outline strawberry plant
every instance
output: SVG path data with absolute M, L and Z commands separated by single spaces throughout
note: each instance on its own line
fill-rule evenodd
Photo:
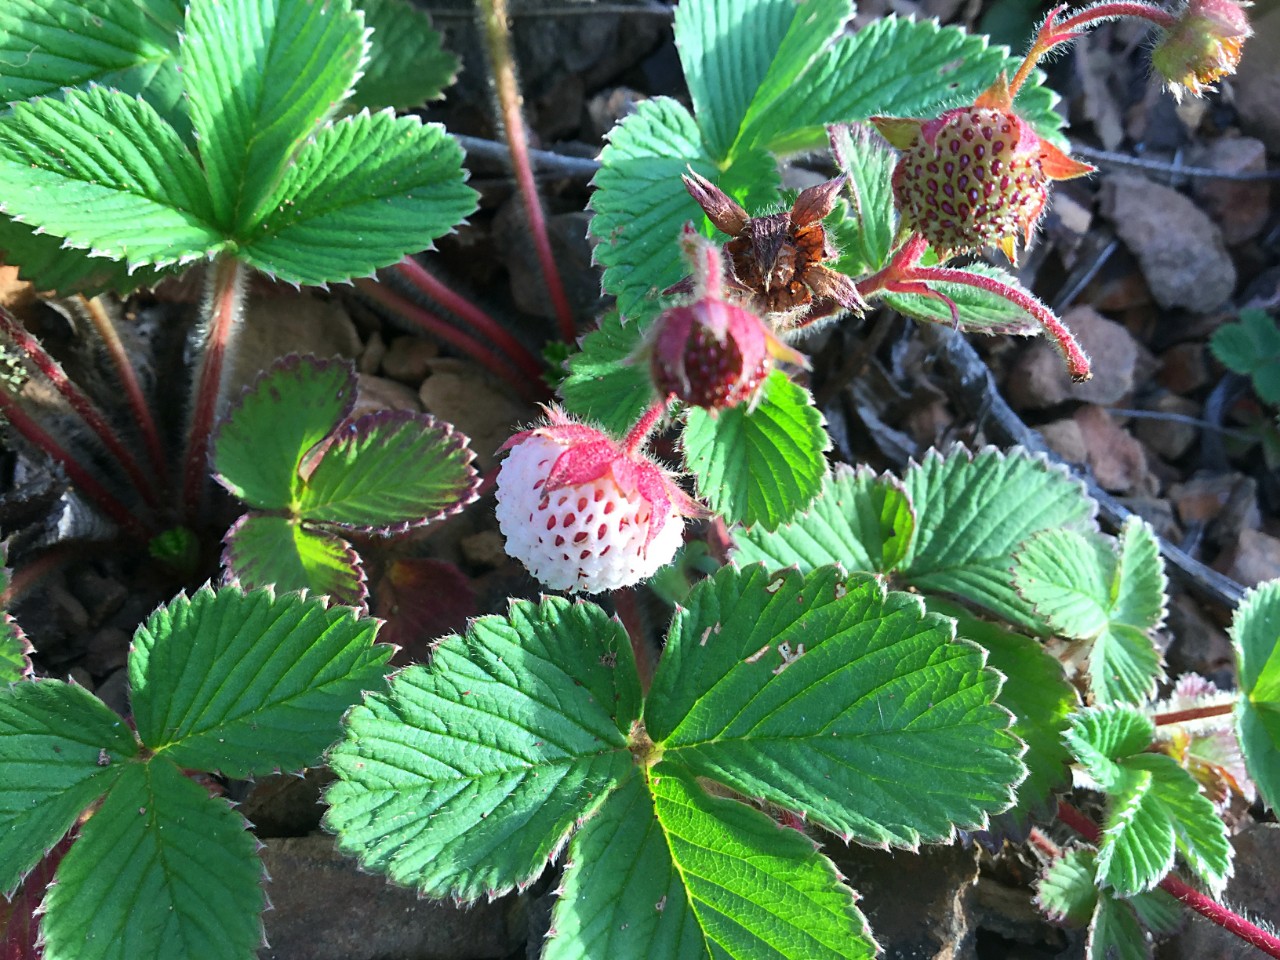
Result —
M 373 646 L 376 622 L 301 596 L 204 588 L 161 607 L 136 631 L 128 663 L 132 726 L 80 686 L 49 679 L 31 680 L 0 688 L 0 759 L 7 787 L 0 794 L 0 889 L 10 895 L 21 879 L 72 826 L 83 819 L 78 836 L 62 860 L 42 906 L 41 933 L 45 957 L 247 957 L 262 940 L 263 871 L 244 820 L 189 771 L 214 771 L 236 778 L 313 764 L 334 736 L 340 715 L 363 691 L 379 688 L 390 648 Z
M 272 585 L 281 590 L 304 589 L 362 609 L 368 597 L 361 557 L 343 534 L 392 534 L 456 513 L 475 497 L 478 481 L 466 439 L 428 415 L 385 411 L 352 418 L 357 381 L 351 364 L 293 356 L 275 362 L 229 411 L 215 437 L 212 458 L 215 475 L 228 490 L 255 509 L 238 519 L 226 536 L 223 562 L 230 578 L 249 588 Z

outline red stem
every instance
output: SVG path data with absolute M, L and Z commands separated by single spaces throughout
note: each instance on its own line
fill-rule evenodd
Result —
M 1247 943 L 1280 960 L 1280 938 L 1262 929 L 1193 888 L 1171 873 L 1161 881 L 1159 886 L 1187 906 Z M 1101 837 L 1101 831 L 1095 823 L 1071 805 L 1062 800 L 1058 808 L 1058 818 L 1092 843 L 1097 844 Z
M 144 540 L 148 538 L 148 532 L 136 514 L 109 491 L 34 419 L 24 410 L 16 399 L 5 390 L 0 389 L 0 411 L 18 433 L 61 465 L 74 486 L 124 529 Z
M 463 332 L 436 315 L 375 281 L 363 279 L 357 281 L 357 287 L 369 298 L 418 325 L 425 331 L 458 349 L 488 369 L 505 382 L 511 382 L 525 399 L 535 403 L 547 398 L 548 388 L 538 379 L 530 378 L 505 358 L 493 352 L 489 345 Z M 513 378 L 513 371 L 522 375 Z
M 617 616 L 629 636 L 642 693 L 647 694 L 650 689 L 655 668 L 652 648 L 644 631 L 643 622 L 634 588 L 628 587 L 613 592 L 612 596 Z
M 552 252 L 528 150 L 528 136 L 521 109 L 522 99 L 515 70 L 506 0 L 480 0 L 481 17 L 498 104 L 507 139 L 514 175 L 521 194 L 535 249 L 549 294 L 560 324 L 562 340 L 571 345 L 576 339 L 575 321 Z
M 207 307 L 210 317 L 202 363 L 196 386 L 196 396 L 189 430 L 183 477 L 183 500 L 188 518 L 194 521 L 201 509 L 209 469 L 208 456 L 210 437 L 222 391 L 223 371 L 233 335 L 243 308 L 243 284 L 245 270 L 238 261 L 229 256 L 216 260 L 212 269 Z
M 135 369 L 129 359 L 114 323 L 99 298 L 88 299 L 81 296 L 83 305 L 112 359 L 143 438 L 154 470 L 163 483 L 167 477 L 169 465 L 157 425 L 141 388 Z
M 1177 723 L 1210 717 L 1231 715 L 1236 704 L 1230 703 L 1213 705 L 1155 714 L 1152 719 L 1157 726 Z
M 407 257 L 393 268 L 398 274 L 418 290 L 473 326 L 477 332 L 494 342 L 532 381 L 539 382 L 544 371 L 543 364 L 518 340 L 482 309 L 453 290 L 410 257 Z
M 155 489 L 117 433 L 91 399 L 74 383 L 69 379 L 61 366 L 7 309 L 0 307 L 0 332 L 13 341 L 16 346 L 50 383 L 121 465 L 141 495 L 153 506 L 157 503 Z
M 641 448 L 666 411 L 670 399 L 664 399 L 654 403 L 628 432 L 623 441 L 623 450 L 628 455 L 635 455 Z

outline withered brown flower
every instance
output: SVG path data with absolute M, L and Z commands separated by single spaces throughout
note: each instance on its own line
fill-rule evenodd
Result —
M 741 206 L 708 180 L 691 170 L 682 179 L 688 191 L 718 229 L 732 238 L 724 247 L 732 276 L 726 279 L 730 294 L 740 299 L 744 305 L 765 316 L 781 332 L 803 328 L 842 309 L 861 312 L 865 306 L 852 279 L 824 265 L 838 256 L 822 222 L 834 207 L 846 179 L 843 175 L 801 191 L 790 210 L 751 218 Z

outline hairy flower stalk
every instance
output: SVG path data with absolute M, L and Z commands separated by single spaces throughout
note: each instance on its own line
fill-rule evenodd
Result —
M 531 574 L 551 589 L 593 593 L 629 586 L 649 577 L 673 559 L 683 540 L 684 517 L 704 515 L 700 507 L 680 489 L 673 476 L 644 454 L 641 448 L 667 408 L 664 402 L 653 405 L 620 443 L 592 426 L 573 420 L 557 407 L 545 407 L 546 423 L 516 434 L 500 449 L 511 450 L 498 475 L 496 512 L 509 554 L 525 563 Z

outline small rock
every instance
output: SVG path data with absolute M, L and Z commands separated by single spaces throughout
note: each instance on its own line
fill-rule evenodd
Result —
M 1280 578 L 1280 540 L 1260 531 L 1246 528 L 1241 530 L 1236 543 L 1225 551 L 1213 564 L 1214 568 L 1247 587 L 1251 587 L 1265 581 Z
M 235 349 L 228 363 L 228 374 L 223 396 L 230 398 L 238 396 L 242 387 L 250 383 L 277 358 L 293 353 L 314 355 L 324 360 L 335 355 L 352 358 L 360 355 L 362 344 L 355 326 L 343 308 L 336 301 L 322 299 L 305 293 L 282 293 L 268 298 L 250 298 Z
M 1167 416 L 1137 418 L 1133 428 L 1136 437 L 1158 455 L 1169 460 L 1176 460 L 1188 450 L 1199 436 L 1199 427 L 1180 418 L 1197 418 L 1201 413 L 1200 404 L 1171 393 L 1161 393 L 1158 397 L 1144 405 L 1144 409 L 1154 413 Z
M 554 319 L 556 315 L 529 230 L 521 199 L 515 195 L 500 210 L 494 221 L 493 236 L 503 262 L 509 270 L 511 294 L 519 309 L 534 316 Z M 587 233 L 590 216 L 585 210 L 547 216 L 547 230 L 553 256 L 560 269 L 560 274 L 570 306 L 575 316 L 595 316 L 602 302 L 598 274 L 592 263 L 592 246 Z
M 416 391 L 410 387 L 392 380 L 368 375 L 360 374 L 358 378 L 357 398 L 352 413 L 352 418 L 385 410 L 406 410 L 416 413 L 422 412 L 422 405 Z
M 1088 404 L 1076 412 L 1074 418 L 1081 432 L 1087 454 L 1086 462 L 1090 466 L 1099 485 L 1106 490 L 1119 493 L 1154 493 L 1155 483 L 1149 472 L 1145 450 L 1139 442 L 1117 423 L 1104 408 Z
M 1193 202 L 1175 190 L 1133 174 L 1111 174 L 1103 181 L 1101 210 L 1113 223 L 1117 233 L 1137 258 L 1155 300 L 1164 308 L 1183 307 L 1195 312 L 1205 313 L 1220 307 L 1230 296 L 1236 284 L 1236 269 L 1224 247 L 1221 231 Z
M 377 373 L 387 349 L 386 344 L 381 335 L 378 331 L 373 331 L 366 340 L 364 350 L 357 363 L 358 373 L 373 375 Z
M 414 890 L 394 887 L 383 876 L 364 873 L 355 860 L 338 853 L 330 836 L 309 836 L 266 840 L 261 858 L 272 881 L 266 889 L 274 908 L 263 915 L 268 945 L 258 952 L 259 960 L 418 960 L 483 960 L 510 955 L 524 940 L 526 922 L 523 896 L 509 896 L 460 908 L 448 902 L 420 899 Z
M 1181 540 L 1183 533 L 1177 522 L 1172 503 L 1168 499 L 1146 496 L 1121 498 L 1122 505 L 1143 519 L 1150 523 L 1157 536 L 1172 542 L 1177 542 Z
M 497 460 L 497 450 L 528 416 L 527 408 L 493 385 L 491 379 L 472 365 L 458 361 L 443 359 L 432 362 L 432 373 L 422 384 L 418 395 L 426 409 L 436 417 L 452 424 L 468 437 L 476 454 L 476 461 L 483 471 L 491 470 Z
M 1234 539 L 1239 530 L 1246 527 L 1257 528 L 1261 523 L 1256 504 L 1256 483 L 1253 479 L 1237 473 L 1202 473 L 1194 476 L 1184 483 L 1171 488 L 1169 495 L 1177 508 L 1180 519 L 1186 525 L 1205 525 L 1216 522 L 1224 524 L 1226 539 L 1217 541 L 1224 544 Z
M 506 563 L 508 558 L 505 549 L 505 540 L 498 530 L 486 530 L 464 537 L 460 543 L 461 553 L 467 562 L 479 567 L 488 568 L 496 568 Z
M 1193 191 L 1196 198 L 1219 225 L 1225 242 L 1229 245 L 1242 243 L 1258 235 L 1267 223 L 1271 212 L 1271 187 L 1266 181 L 1236 181 L 1221 179 L 1200 178 L 1193 181 Z M 1201 153 L 1192 157 L 1194 164 L 1229 173 L 1266 171 L 1266 146 L 1259 140 L 1246 137 L 1224 137 L 1215 140 Z
M 1008 387 L 1010 402 L 1018 409 L 1044 409 L 1070 399 L 1102 405 L 1114 404 L 1132 391 L 1140 347 L 1126 328 L 1086 306 L 1078 306 L 1064 315 L 1063 322 L 1070 328 L 1093 361 L 1093 378 L 1082 384 L 1073 384 L 1055 347 L 1042 337 L 1029 344 L 1010 372 Z
M 1266 14 L 1251 17 L 1254 34 L 1245 45 L 1237 75 L 1231 82 L 1235 105 L 1245 130 L 1261 139 L 1272 154 L 1280 154 L 1280 8 L 1272 8 Z
M 646 96 L 628 87 L 617 87 L 599 93 L 588 99 L 585 105 L 586 119 L 583 131 L 584 138 L 593 141 L 602 141 L 609 132 L 624 118 L 635 112 L 638 103 L 646 99 Z
M 83 666 L 93 674 L 100 676 L 125 666 L 130 645 L 130 636 L 125 631 L 111 626 L 107 626 L 92 633 L 85 642 Z
M 1211 378 L 1210 368 L 1205 344 L 1201 342 L 1188 342 L 1175 345 L 1160 355 L 1160 368 L 1157 374 L 1157 381 L 1172 393 L 1184 396 L 1207 385 Z
M 1207 617 L 1201 607 L 1188 594 L 1175 594 L 1170 603 L 1166 628 L 1173 638 L 1166 652 L 1169 676 L 1177 676 L 1184 673 L 1197 673 L 1211 678 L 1223 671 L 1229 679 L 1234 676 L 1235 655 L 1233 645 L 1227 633 Z
M 1083 433 L 1078 423 L 1073 419 L 1068 418 L 1043 425 L 1038 428 L 1047 445 L 1067 462 L 1075 464 L 1086 464 L 1088 454 Z
M 389 378 L 409 385 L 416 389 L 429 374 L 431 361 L 439 356 L 439 349 L 435 342 L 419 337 L 405 335 L 396 337 L 391 342 L 382 360 L 382 372 Z
M 324 809 L 321 803 L 321 791 L 336 778 L 328 767 L 308 768 L 301 777 L 291 773 L 279 773 L 260 777 L 251 783 L 238 808 L 240 813 L 254 825 L 258 838 L 296 836 L 303 836 L 317 829 Z

